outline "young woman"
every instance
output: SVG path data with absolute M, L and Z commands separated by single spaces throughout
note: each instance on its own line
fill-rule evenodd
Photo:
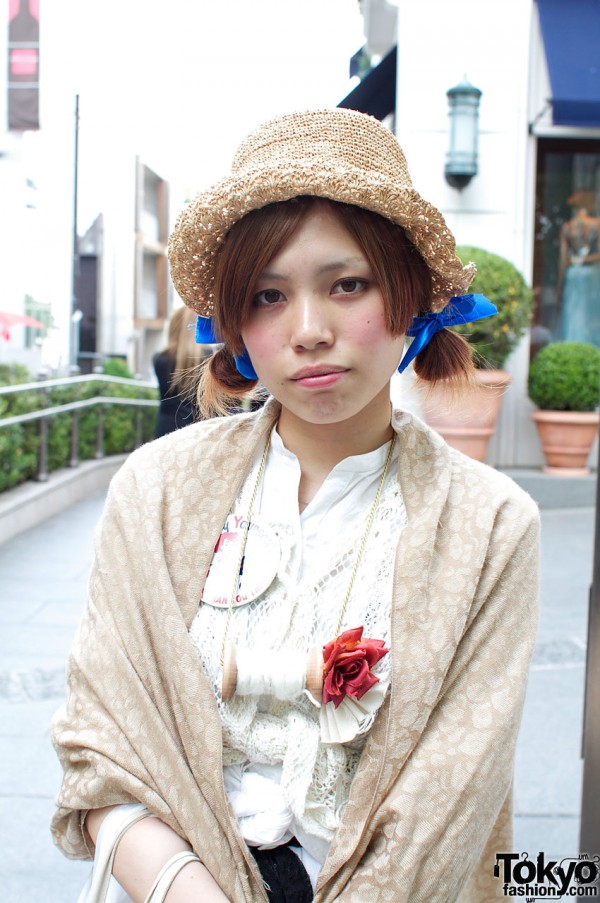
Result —
M 538 518 L 535 506 L 508 478 L 452 450 L 419 420 L 390 408 L 390 378 L 412 358 L 421 379 L 468 379 L 472 367 L 467 344 L 446 326 L 493 312 L 480 296 L 464 296 L 474 272 L 455 257 L 453 238 L 439 213 L 412 189 L 402 152 L 391 133 L 370 117 L 340 109 L 287 115 L 262 126 L 241 145 L 230 175 L 184 210 L 170 241 L 170 261 L 175 287 L 199 316 L 198 338 L 224 344 L 203 368 L 200 393 L 204 410 L 228 410 L 232 399 L 261 384 L 272 396 L 259 413 L 214 417 L 132 453 L 112 484 L 98 535 L 88 606 L 71 656 L 68 701 L 54 721 L 54 740 L 65 771 L 52 831 L 67 856 L 95 857 L 95 872 L 111 871 L 133 901 L 144 901 L 157 881 L 170 901 L 381 903 L 385 901 L 486 901 L 503 894 L 493 872 L 495 853 L 512 849 L 510 808 L 513 759 L 536 620 Z

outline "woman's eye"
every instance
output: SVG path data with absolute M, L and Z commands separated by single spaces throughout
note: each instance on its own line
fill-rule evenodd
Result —
M 283 295 L 279 290 L 269 289 L 256 293 L 254 297 L 254 302 L 259 305 L 269 305 L 277 303 L 283 299 Z
M 357 279 L 346 279 L 338 281 L 333 289 L 333 294 L 354 294 L 364 290 L 367 284 L 365 280 Z

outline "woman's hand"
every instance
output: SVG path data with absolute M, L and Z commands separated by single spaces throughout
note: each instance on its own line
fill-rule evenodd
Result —
M 190 850 L 191 846 L 159 818 L 149 817 L 142 819 L 131 826 L 118 844 L 113 867 L 113 875 L 135 903 L 144 903 L 158 873 L 165 863 L 177 853 Z M 200 862 L 191 862 L 184 867 L 175 878 L 165 898 L 166 903 L 230 903 L 205 866 Z M 95 844 L 102 821 L 113 807 L 88 811 L 84 826 Z

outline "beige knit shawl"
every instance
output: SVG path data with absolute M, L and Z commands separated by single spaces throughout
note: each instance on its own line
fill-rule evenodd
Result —
M 500 881 L 493 878 L 493 852 L 511 850 L 509 803 L 514 751 L 535 629 L 537 595 L 538 513 L 532 501 L 506 477 L 451 450 L 423 424 L 406 413 L 399 418 L 399 479 L 409 521 L 397 546 L 392 618 L 392 689 L 373 726 L 351 788 L 351 794 L 317 885 L 315 903 L 400 903 L 404 901 L 484 901 L 501 897 Z M 54 719 L 53 739 L 65 772 L 53 825 L 53 837 L 68 857 L 90 858 L 80 827 L 80 811 L 139 799 L 157 813 L 193 846 L 232 903 L 267 900 L 260 877 L 236 826 L 223 786 L 221 729 L 216 706 L 188 634 L 217 538 L 254 455 L 278 415 L 278 406 L 271 402 L 260 413 L 206 421 L 171 434 L 133 453 L 112 483 L 97 537 L 88 605 L 70 656 L 67 704 Z

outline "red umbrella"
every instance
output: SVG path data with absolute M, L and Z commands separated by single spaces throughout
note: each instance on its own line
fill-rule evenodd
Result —
M 8 341 L 10 338 L 10 326 L 20 325 L 46 329 L 45 324 L 28 315 L 12 313 L 0 311 L 0 335 Z

